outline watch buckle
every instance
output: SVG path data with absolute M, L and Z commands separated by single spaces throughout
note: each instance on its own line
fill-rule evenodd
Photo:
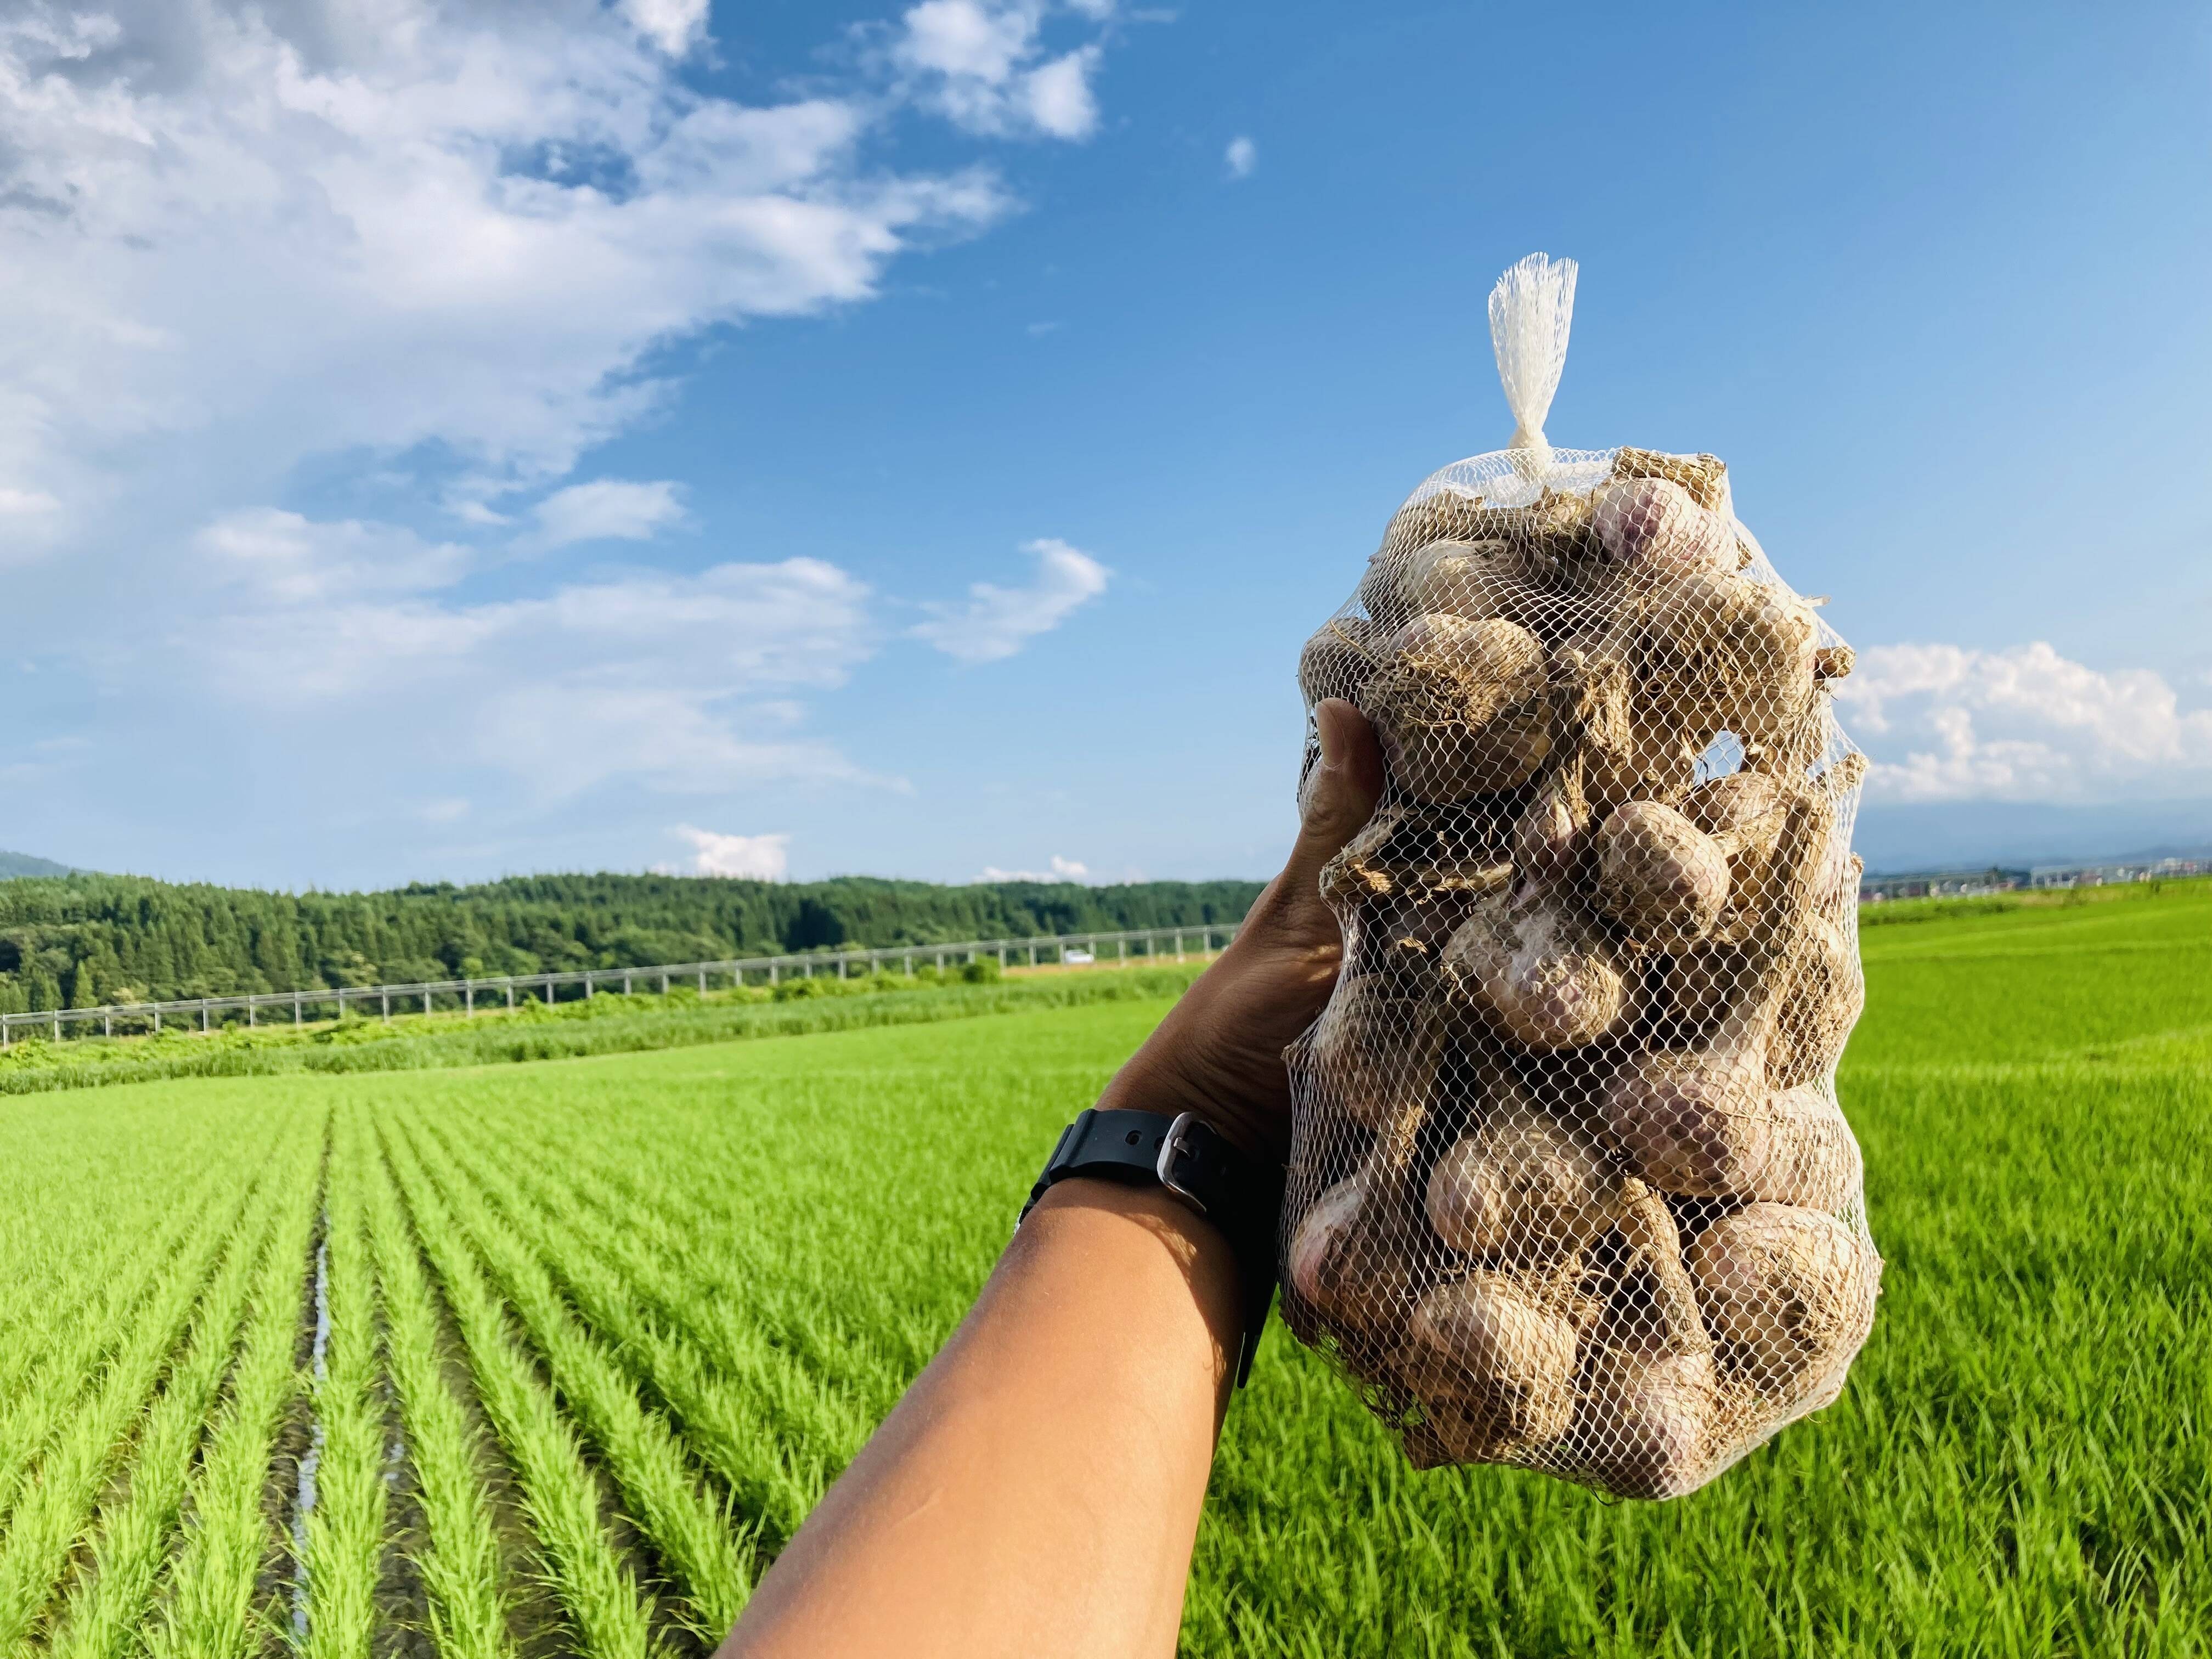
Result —
M 1172 1121 L 1162 1140 L 1154 1170 L 1162 1187 L 1203 1216 L 1208 1210 L 1204 1201 L 1176 1179 L 1174 1170 L 1178 1156 L 1187 1150 L 1184 1138 L 1188 1129 L 1203 1122 L 1194 1113 L 1187 1110 L 1179 1114 Z

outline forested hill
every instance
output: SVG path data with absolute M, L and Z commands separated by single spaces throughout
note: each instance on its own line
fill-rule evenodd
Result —
M 0 880 L 17 878 L 46 876 L 65 876 L 72 873 L 70 866 L 37 856 L 0 849 Z
M 84 874 L 0 882 L 0 1012 L 122 1001 L 698 960 L 823 949 L 1237 921 L 1260 890 L 1257 882 L 1149 883 L 1104 887 L 1020 883 L 959 887 L 858 877 L 801 884 L 665 876 L 564 875 L 515 878 L 479 886 L 425 885 L 372 894 L 289 894 Z

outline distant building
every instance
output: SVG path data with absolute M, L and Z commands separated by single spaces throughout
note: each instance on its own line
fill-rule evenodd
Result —
M 2027 870 L 1992 866 L 1984 870 L 1943 871 L 1862 876 L 1859 898 L 1863 904 L 1905 898 L 1978 896 L 2024 889 L 2066 889 L 2212 874 L 2212 856 L 2109 864 L 2037 866 Z
M 2031 884 L 2038 889 L 2091 887 L 2112 884 L 2212 874 L 2212 857 L 2195 857 L 2113 864 L 2039 866 L 2033 870 Z
M 2030 884 L 2031 871 L 1993 866 L 1978 870 L 1958 870 L 1862 876 L 1860 885 L 1861 902 L 1877 902 L 1891 899 L 1983 895 L 2024 888 Z

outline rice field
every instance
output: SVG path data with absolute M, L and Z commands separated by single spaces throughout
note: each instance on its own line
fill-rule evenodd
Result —
M 1044 1149 L 1168 1005 L 1157 997 L 640 1053 L 440 1070 L 183 1079 L 9 1099 L 0 1115 L 0 1651 L 109 1655 L 686 1655 L 711 1648 L 775 1553 L 954 1323 L 989 1267 Z M 1231 1417 L 1197 1559 L 1183 1642 L 1191 1655 L 2196 1655 L 2212 1644 L 2212 885 L 2170 883 L 2156 894 L 1869 927 L 1869 1011 L 1846 1060 L 1843 1096 L 1867 1150 L 1871 1220 L 1888 1261 L 1881 1320 L 1844 1399 L 1697 1495 L 1666 1507 L 1615 1504 L 1520 1472 L 1412 1472 L 1336 1381 L 1276 1328 Z M 961 1134 L 902 1135 L 911 1122 L 960 1125 Z

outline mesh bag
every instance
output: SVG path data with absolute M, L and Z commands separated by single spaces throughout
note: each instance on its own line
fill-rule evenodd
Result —
M 1576 267 L 1534 255 L 1505 274 L 1491 299 L 1492 331 L 1516 429 L 1510 449 L 1453 464 L 1425 480 L 1392 519 L 1354 597 L 1304 647 L 1299 677 L 1307 702 L 1347 697 L 1373 722 L 1388 770 L 1381 804 L 1322 878 L 1346 939 L 1346 968 L 1322 1017 L 1288 1051 L 1296 1115 L 1283 1238 L 1285 1313 L 1297 1336 L 1334 1357 L 1420 1467 L 1480 1462 L 1531 1467 L 1620 1496 L 1670 1498 L 1698 1487 L 1785 1425 L 1833 1401 L 1870 1327 L 1881 1263 L 1865 1226 L 1860 1152 L 1836 1100 L 1834 1066 L 1863 1004 L 1850 830 L 1864 763 L 1832 719 L 1827 684 L 1850 671 L 1851 654 L 1735 519 L 1726 467 L 1714 456 L 1551 449 L 1540 433 L 1564 358 Z

